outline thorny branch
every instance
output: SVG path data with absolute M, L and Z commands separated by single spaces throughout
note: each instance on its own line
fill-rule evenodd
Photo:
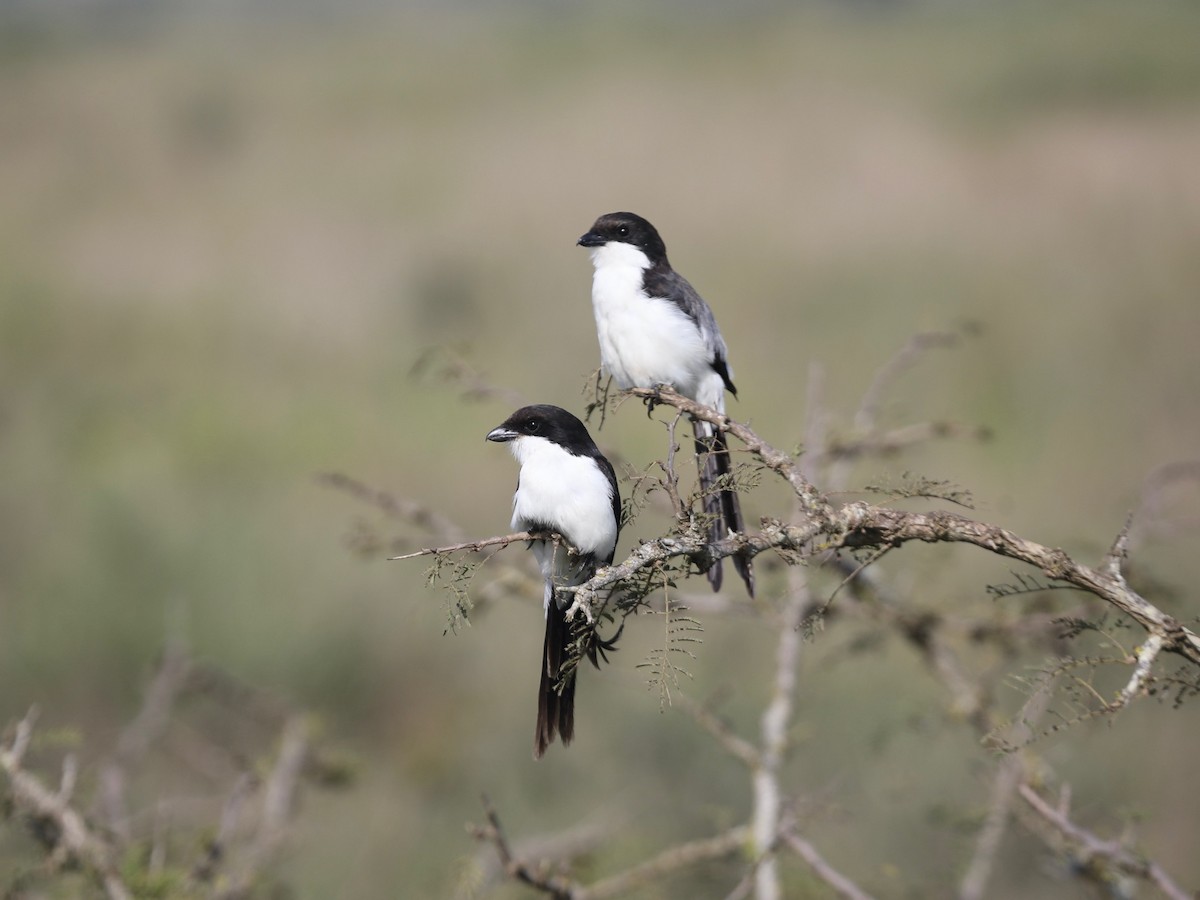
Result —
M 805 455 L 798 458 L 774 448 L 749 427 L 666 388 L 632 390 L 623 394 L 676 409 L 669 433 L 674 451 L 674 425 L 682 413 L 707 422 L 735 437 L 759 464 L 781 477 L 792 490 L 796 506 L 790 522 L 764 519 L 760 528 L 710 544 L 700 529 L 688 529 L 686 515 L 678 515 L 675 532 L 639 544 L 627 557 L 577 588 L 568 616 L 583 615 L 590 623 L 614 586 L 640 580 L 668 565 L 705 569 L 716 560 L 739 553 L 752 556 L 771 550 L 789 562 L 820 561 L 843 573 L 849 608 L 896 628 L 924 657 L 932 674 L 949 690 L 955 712 L 993 746 L 1018 748 L 1034 738 L 1030 729 L 1047 705 L 1053 677 L 1042 682 L 1001 741 L 994 736 L 1004 723 L 996 719 L 991 687 L 974 678 L 945 637 L 953 624 L 891 599 L 863 600 L 862 588 L 879 595 L 883 589 L 872 567 L 884 553 L 910 542 L 968 544 L 1035 567 L 1057 588 L 1069 587 L 1092 595 L 1144 627 L 1147 637 L 1123 660 L 1134 669 L 1124 689 L 1102 709 L 1111 713 L 1132 702 L 1155 683 L 1154 666 L 1164 651 L 1200 667 L 1200 637 L 1130 587 L 1123 574 L 1135 522 L 1160 500 L 1148 496 L 1118 534 L 1109 553 L 1095 567 L 1079 563 L 1063 551 L 1021 537 L 1005 529 L 948 511 L 910 512 L 859 502 L 837 505 L 815 485 L 824 480 L 832 490 L 842 489 L 850 460 L 862 455 L 885 455 L 938 437 L 986 437 L 986 430 L 931 422 L 885 432 L 878 429 L 879 394 L 926 349 L 951 344 L 955 336 L 934 334 L 916 338 L 874 382 L 855 421 L 860 436 L 838 444 L 826 440 L 818 410 L 811 412 Z M 760 900 L 779 896 L 774 854 L 786 846 L 840 897 L 865 898 L 868 894 L 834 868 L 797 832 L 792 816 L 784 813 L 777 768 L 787 749 L 786 733 L 802 622 L 821 605 L 810 596 L 805 578 L 793 564 L 781 624 L 775 692 L 761 722 L 761 745 L 741 737 L 709 710 L 683 696 L 676 702 L 752 774 L 756 794 L 752 821 L 710 841 L 669 849 L 656 859 L 588 887 L 514 858 L 489 805 L 490 828 L 475 833 L 495 845 L 511 874 L 558 898 L 591 898 L 636 884 L 665 861 L 689 860 L 689 846 L 703 857 L 726 850 L 725 841 L 735 837 L 752 852 L 746 875 L 732 896 L 744 896 L 752 883 Z M 990 806 L 960 891 L 964 898 L 982 896 L 1017 794 L 1067 840 L 1127 875 L 1149 881 L 1172 898 L 1186 896 L 1157 864 L 1141 859 L 1116 842 L 1104 842 L 1073 825 L 1061 811 L 1053 818 L 1030 783 L 1045 776 L 1032 753 L 1009 749 L 995 770 Z M 1040 613 L 1012 625 L 979 630 L 972 639 L 1006 641 L 1020 636 L 1049 642 L 1054 618 Z M 837 550 L 871 551 L 868 561 L 860 566 L 837 554 Z M 1199 466 L 1175 468 L 1157 480 L 1192 476 Z M 686 514 L 686 505 L 672 493 L 672 506 Z M 663 472 L 672 477 L 674 459 L 669 457 Z
M 487 824 L 483 826 L 470 826 L 471 835 L 478 840 L 490 843 L 495 847 L 507 875 L 558 900 L 571 900 L 575 895 L 576 887 L 573 882 L 555 875 L 542 867 L 535 867 L 518 858 L 513 852 L 496 811 L 486 793 L 482 798 Z
M 811 843 L 790 828 L 782 831 L 780 836 L 783 843 L 805 862 L 814 874 L 833 889 L 837 895 L 845 900 L 871 900 L 871 896 L 864 891 L 860 887 L 829 864 Z
M 705 861 L 719 859 L 741 852 L 748 837 L 748 829 L 736 827 L 714 837 L 679 844 L 638 865 L 617 874 L 586 885 L 556 873 L 546 863 L 532 863 L 517 855 L 510 844 L 496 811 L 489 798 L 485 794 L 482 799 L 487 825 L 469 825 L 469 831 L 476 840 L 490 844 L 495 848 L 504 869 L 509 877 L 557 900 L 604 900 L 625 895 L 638 886 L 661 879 L 681 870 Z
M 38 819 L 52 823 L 55 829 L 57 845 L 52 851 L 75 860 L 95 877 L 111 900 L 132 900 L 133 895 L 120 876 L 116 863 L 116 848 L 95 833 L 81 814 L 71 806 L 69 784 L 73 786 L 74 776 L 64 776 L 62 789 L 58 792 L 50 791 L 39 779 L 22 768 L 22 762 L 29 745 L 37 715 L 37 711 L 32 709 L 17 725 L 15 735 L 9 747 L 0 750 L 0 767 L 6 774 L 16 805 Z
M 676 704 L 707 732 L 731 755 L 752 770 L 761 766 L 761 756 L 758 747 L 736 734 L 734 730 L 706 706 L 698 703 L 682 692 L 676 699 Z
M 431 347 L 419 357 L 410 370 L 410 374 L 417 379 L 428 378 L 458 387 L 463 398 L 470 401 L 499 400 L 515 409 L 525 405 L 524 397 L 516 391 L 496 385 L 466 360 L 462 355 L 447 347 Z
M 959 888 L 959 900 L 980 900 L 984 895 L 1009 820 L 1013 795 L 1026 776 L 1027 760 L 1019 751 L 1007 755 L 998 762 L 993 777 L 988 810 L 976 839 L 975 849 Z M 1032 736 L 1032 728 L 1044 714 L 1050 700 L 1052 679 L 1045 679 L 1028 701 L 1008 729 L 1007 743 L 1016 748 L 1028 742 Z
M 609 877 L 573 894 L 570 900 L 600 900 L 623 896 L 640 884 L 659 879 L 706 861 L 715 860 L 742 853 L 749 835 L 746 827 L 735 827 L 713 837 L 696 840 L 676 845 L 625 871 Z
M 141 709 L 121 734 L 114 753 L 103 765 L 100 772 L 100 788 L 98 802 L 107 825 L 119 839 L 126 842 L 131 838 L 129 816 L 126 801 L 126 786 L 130 770 L 137 768 L 152 745 L 165 731 L 177 696 L 184 687 L 191 668 L 191 660 L 181 640 L 173 639 L 167 641 L 157 672 L 146 691 Z
M 7 779 L 14 808 L 23 813 L 32 834 L 47 844 L 48 875 L 69 863 L 95 880 L 111 900 L 122 900 L 142 895 L 146 876 L 177 885 L 188 896 L 208 896 L 228 899 L 245 897 L 264 882 L 263 875 L 286 837 L 304 765 L 309 756 L 309 729 L 303 716 L 293 715 L 284 723 L 278 752 L 265 780 L 243 769 L 223 810 L 213 838 L 206 840 L 202 857 L 190 865 L 169 864 L 169 851 L 160 829 L 188 824 L 170 812 L 173 798 L 157 797 L 150 810 L 128 811 L 126 795 L 130 779 L 154 745 L 163 741 L 174 719 L 179 698 L 189 695 L 236 702 L 243 713 L 256 717 L 267 705 L 260 693 L 232 680 L 216 669 L 194 662 L 179 641 L 169 641 L 137 714 L 121 734 L 114 753 L 101 765 L 94 805 L 105 828 L 87 820 L 73 804 L 79 771 L 75 754 L 66 755 L 57 792 L 24 767 L 37 713 L 33 710 L 17 724 L 9 746 L 0 746 L 0 769 Z M 129 863 L 131 852 L 146 836 L 134 830 L 134 821 L 152 819 L 154 829 L 143 871 Z M 257 815 L 244 815 L 254 797 L 262 796 Z M 197 755 L 204 738 L 197 733 L 187 743 Z M 199 823 L 196 830 L 203 831 L 208 823 Z
M 284 727 L 276 760 L 264 784 L 262 800 L 255 832 L 241 855 L 228 882 L 217 895 L 222 900 L 231 900 L 249 895 L 255 879 L 284 840 L 295 800 L 295 796 L 309 751 L 309 727 L 303 715 L 295 715 L 288 720 Z
M 862 433 L 872 433 L 877 426 L 883 394 L 903 373 L 917 364 L 923 356 L 931 350 L 955 347 L 963 336 L 956 331 L 932 331 L 915 334 L 876 374 L 861 400 L 855 418 L 855 424 Z
M 343 473 L 329 472 L 315 476 L 318 483 L 342 492 L 377 510 L 394 521 L 413 525 L 428 534 L 434 535 L 439 541 L 458 542 L 464 538 L 461 529 L 445 516 L 426 505 L 398 496 L 391 492 L 372 487 Z
M 813 541 L 821 540 L 821 550 L 897 547 L 912 541 L 969 543 L 995 554 L 1032 565 L 1047 576 L 1095 595 L 1142 625 L 1157 640 L 1146 657 L 1147 668 L 1161 650 L 1175 653 L 1200 666 L 1200 637 L 1134 591 L 1120 576 L 1078 563 L 1064 552 L 1023 538 L 1003 528 L 945 511 L 909 512 L 854 501 L 838 509 L 803 475 L 794 458 L 772 447 L 747 426 L 664 387 L 630 390 L 630 395 L 665 404 L 704 420 L 738 438 L 754 456 L 792 485 L 804 520 L 798 523 L 766 522 L 761 531 L 733 536 L 717 543 L 707 544 L 701 535 L 677 534 L 644 543 L 620 563 L 598 572 L 589 582 L 575 589 L 575 600 L 568 615 L 581 612 L 591 621 L 591 606 L 600 590 L 611 587 L 645 568 L 678 557 L 686 557 L 705 567 L 717 559 L 740 553 L 753 556 L 773 548 L 811 554 Z
M 461 552 L 476 552 L 492 546 L 505 547 L 513 543 L 537 540 L 548 540 L 561 541 L 561 537 L 555 534 L 542 532 L 530 532 L 526 531 L 474 541 L 470 541 L 447 546 L 432 548 L 426 548 L 410 553 L 387 558 L 392 561 L 410 559 L 428 555 L 443 555 Z
M 1059 833 L 1062 839 L 1073 847 L 1076 867 L 1085 873 L 1098 867 L 1110 866 L 1122 874 L 1147 881 L 1172 900 L 1192 900 L 1194 895 L 1183 889 L 1156 863 L 1132 852 L 1119 840 L 1104 840 L 1071 821 L 1066 812 L 1051 806 L 1029 783 L 1022 783 L 1018 789 L 1020 796 L 1032 810 Z M 1102 883 L 1108 879 L 1100 878 Z

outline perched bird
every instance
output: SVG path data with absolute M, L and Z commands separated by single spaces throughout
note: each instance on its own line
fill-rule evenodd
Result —
M 615 212 L 600 216 L 577 243 L 590 249 L 594 269 L 592 296 L 603 370 L 623 389 L 668 385 L 689 398 L 723 413 L 726 389 L 736 396 L 726 345 L 711 310 L 689 282 L 670 266 L 663 240 L 650 221 L 630 212 Z M 732 467 L 725 435 L 706 422 L 693 419 L 700 486 L 706 514 L 712 519 L 710 538 L 714 542 L 744 529 L 738 495 L 727 477 L 718 489 L 719 479 L 730 474 Z M 754 580 L 749 558 L 739 555 L 733 557 L 735 567 L 753 597 Z M 722 568 L 719 560 L 707 572 L 714 591 L 722 584 Z
M 614 469 L 593 441 L 583 423 L 568 411 L 552 405 L 523 406 L 485 436 L 488 441 L 507 442 L 520 467 L 511 523 L 515 530 L 551 532 L 561 535 L 569 547 L 546 540 L 533 541 L 531 547 L 545 580 L 544 607 L 546 622 L 533 758 L 540 758 L 557 734 L 566 746 L 574 736 L 575 671 L 562 672 L 572 638 L 565 613 L 573 597 L 556 589 L 585 583 L 599 567 L 613 562 L 620 525 L 621 503 Z M 597 668 L 596 650 L 611 649 L 611 644 L 594 637 L 584 650 Z

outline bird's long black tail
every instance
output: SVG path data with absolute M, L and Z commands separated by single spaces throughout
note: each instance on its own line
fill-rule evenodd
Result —
M 739 499 L 731 481 L 732 463 L 724 433 L 716 431 L 710 423 L 693 419 L 700 486 L 704 510 L 710 521 L 710 542 L 722 541 L 730 532 L 743 532 L 744 526 Z M 738 554 L 732 557 L 735 569 L 744 582 L 750 596 L 754 597 L 754 577 L 749 556 Z M 714 591 L 720 589 L 723 574 L 720 560 L 708 569 L 707 575 Z
M 534 759 L 540 759 L 557 734 L 566 746 L 574 737 L 574 714 L 575 672 L 569 673 L 564 684 L 558 687 L 562 667 L 568 656 L 571 634 L 570 626 L 565 617 L 565 611 L 551 597 L 546 612 L 546 626 L 540 680 L 534 750 Z

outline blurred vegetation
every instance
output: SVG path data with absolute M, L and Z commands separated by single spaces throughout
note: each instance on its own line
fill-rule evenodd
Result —
M 661 709 L 636 665 L 653 649 L 658 629 L 632 622 L 613 667 L 583 676 L 577 745 L 530 761 L 539 601 L 478 607 L 471 628 L 446 636 L 443 597 L 425 585 L 420 564 L 361 559 L 346 543 L 357 528 L 387 528 L 378 515 L 314 480 L 336 470 L 442 510 L 472 536 L 504 532 L 515 467 L 481 437 L 511 410 L 497 402 L 462 403 L 451 387 L 409 377 L 424 347 L 448 343 L 500 386 L 578 410 L 597 355 L 589 305 L 590 263 L 572 243 L 599 212 L 633 208 L 661 226 L 674 262 L 712 303 L 730 346 L 741 397 L 732 412 L 780 447 L 798 442 L 811 366 L 823 366 L 825 405 L 845 421 L 876 370 L 914 331 L 976 322 L 980 337 L 908 375 L 889 398 L 894 423 L 933 417 L 989 426 L 996 439 L 861 468 L 862 485 L 912 470 L 970 488 L 982 517 L 1094 561 L 1109 544 L 1150 471 L 1200 448 L 1200 254 L 1200 54 L 1200 6 L 1182 2 L 1082 4 L 856 5 L 726 14 L 717 9 L 560 7 L 191 18 L 182 15 L 0 19 L 0 577 L 0 711 L 10 720 L 37 701 L 45 728 L 72 728 L 86 766 L 111 748 L 174 622 L 198 656 L 315 713 L 360 767 L 348 792 L 310 795 L 281 872 L 298 897 L 447 896 L 468 873 L 474 848 L 462 828 L 488 790 L 513 834 L 555 832 L 583 819 L 621 824 L 594 862 L 598 873 L 744 814 L 744 780 L 682 715 Z M 841 867 L 879 860 L 860 881 L 883 896 L 943 896 L 962 863 L 986 795 L 989 754 L 948 719 L 943 698 L 907 649 L 886 641 L 854 654 L 859 635 L 821 633 L 808 645 L 793 771 L 817 799 L 806 832 Z M 1186 884 L 1200 883 L 1195 813 L 1197 710 L 1142 705 L 1115 728 L 1084 722 L 1042 748 L 1094 808 L 1137 819 L 1144 847 Z M 709 618 L 688 689 L 700 698 L 721 690 L 733 722 L 750 726 L 764 697 L 772 635 L 762 622 Z M 992 602 L 984 589 L 1010 574 L 965 548 L 907 548 L 884 565 L 921 600 L 955 614 Z M 1143 547 L 1133 564 L 1157 585 L 1153 600 L 1189 622 L 1195 618 L 1195 534 Z M 629 406 L 598 435 L 605 450 L 640 469 L 662 451 L 662 431 Z M 1063 896 L 1038 865 L 1006 866 L 995 896 Z M 655 896 L 722 896 L 739 873 L 718 866 Z M 747 499 L 750 515 L 787 513 L 767 488 Z M 661 526 L 652 507 L 622 541 Z M 1020 860 L 1034 845 L 1011 836 L 1003 857 Z M 1195 509 L 1196 493 L 1179 491 L 1177 509 Z

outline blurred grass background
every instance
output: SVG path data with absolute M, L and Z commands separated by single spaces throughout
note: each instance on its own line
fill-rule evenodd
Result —
M 359 559 L 344 546 L 347 532 L 372 513 L 313 480 L 336 469 L 438 508 L 480 537 L 506 530 L 515 464 L 481 436 L 511 411 L 409 377 L 423 348 L 448 342 L 501 386 L 577 410 L 597 356 L 589 303 L 590 261 L 573 242 L 600 212 L 632 208 L 660 226 L 674 262 L 712 303 L 729 343 L 741 398 L 732 410 L 780 447 L 800 440 L 810 365 L 824 366 L 826 407 L 844 421 L 877 370 L 914 331 L 977 323 L 981 336 L 910 374 L 890 393 L 889 422 L 944 417 L 992 427 L 995 440 L 862 467 L 859 484 L 917 471 L 973 490 L 982 517 L 1097 560 L 1156 465 L 1195 456 L 1200 443 L 1200 53 L 1200 8 L 1190 2 L 753 7 L 746 10 L 523 5 L 495 9 L 253 8 L 224 15 L 131 7 L 7 11 L 0 37 L 0 708 L 8 720 L 36 700 L 47 723 L 79 727 L 85 754 L 102 752 L 132 711 L 171 621 L 179 621 L 196 653 L 319 714 L 361 763 L 349 793 L 309 796 L 284 871 L 299 897 L 447 896 L 468 873 L 473 848 L 462 828 L 488 790 L 514 835 L 558 831 L 581 819 L 620 823 L 594 863 L 600 873 L 674 840 L 736 822 L 749 802 L 743 775 L 682 716 L 661 710 L 637 665 L 656 644 L 661 622 L 633 622 L 615 666 L 583 675 L 577 745 L 530 761 L 538 598 L 479 610 L 474 626 L 446 637 L 442 596 L 423 584 L 422 564 Z M 854 635 L 829 631 L 812 641 L 802 675 L 794 784 L 817 800 L 805 833 L 832 861 L 884 896 L 946 896 L 965 863 L 986 795 L 989 754 L 944 715 L 944 699 L 907 649 L 886 641 L 866 655 L 846 653 Z M 1084 723 L 1042 748 L 1103 825 L 1137 817 L 1145 848 L 1185 883 L 1199 883 L 1195 709 L 1143 705 L 1115 725 Z M 727 691 L 730 718 L 754 728 L 774 644 L 763 621 L 710 619 L 688 691 Z M 917 602 L 967 615 L 1009 568 L 964 548 L 910 548 L 886 563 Z M 1195 533 L 1145 546 L 1135 562 L 1162 584 L 1152 601 L 1194 620 Z M 598 435 L 603 448 L 641 468 L 661 452 L 662 430 L 628 407 Z M 1035 847 L 1011 835 L 995 896 L 1062 896 L 1063 884 L 1027 858 Z M 652 896 L 723 896 L 738 876 L 716 867 Z M 788 511 L 767 487 L 747 500 L 752 517 Z M 651 509 L 622 543 L 663 524 Z M 1196 495 L 1181 488 L 1173 502 L 1194 510 Z

